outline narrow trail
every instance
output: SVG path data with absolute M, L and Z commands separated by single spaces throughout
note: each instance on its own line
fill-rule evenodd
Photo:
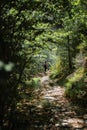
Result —
M 65 96 L 65 88 L 60 86 L 54 86 L 52 87 L 48 86 L 43 92 L 42 100 L 43 100 L 47 101 L 46 100 L 55 107 L 51 110 L 54 112 L 54 116 L 51 118 L 53 122 L 55 122 L 51 129 L 52 130 L 63 130 L 61 129 L 69 130 L 67 129 L 74 130 L 87 130 L 87 109 L 83 108 L 79 108 L 78 106 L 72 106 L 71 104 Z M 41 81 L 42 83 L 47 85 L 48 82 L 49 84 L 49 80 L 50 80 L 48 76 L 43 76 L 45 77 L 42 77 Z
M 34 98 L 35 103 L 35 107 L 32 107 L 30 112 L 29 113 L 30 120 L 29 121 L 29 129 L 26 130 L 87 130 L 87 108 L 82 108 L 78 106 L 74 106 L 70 101 L 69 102 L 65 95 L 65 88 L 54 84 L 53 85 L 51 80 L 50 80 L 48 75 L 43 75 L 40 81 L 41 87 L 37 90 L 36 91 L 37 95 L 35 100 Z M 50 82 L 52 85 L 51 87 Z M 34 101 L 33 104 L 34 106 Z

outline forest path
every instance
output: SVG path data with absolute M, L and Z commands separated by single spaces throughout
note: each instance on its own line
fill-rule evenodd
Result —
M 55 81 L 50 80 L 49 76 L 47 74 L 43 74 L 40 81 L 40 86 L 38 90 L 35 90 L 35 97 L 32 101 L 31 103 L 31 107 L 29 106 L 28 105 L 29 111 L 29 119 L 28 121 L 29 127 L 30 128 L 26 130 L 87 130 L 87 108 L 83 108 L 79 106 L 74 105 L 66 98 L 65 93 L 65 88 L 61 86 L 56 85 L 54 82 Z
M 87 109 L 83 108 L 79 108 L 79 106 L 75 106 L 71 104 L 68 100 L 65 95 L 65 88 L 54 84 L 54 82 L 51 80 L 50 79 L 48 75 L 47 74 L 42 76 L 40 82 L 41 86 L 37 92 L 37 99 L 36 111 L 34 108 L 32 114 L 31 123 L 33 120 L 33 123 L 30 130 L 87 130 Z M 53 84 L 51 83 L 53 82 Z M 35 122 L 34 120 L 35 118 Z
M 68 101 L 65 96 L 65 88 L 63 87 L 61 87 L 57 85 L 57 86 L 52 84 L 53 81 L 50 80 L 49 76 L 45 75 L 47 76 L 43 76 L 41 79 L 41 84 L 43 85 L 41 85 L 44 90 L 42 92 L 42 98 L 41 96 L 42 100 L 46 99 L 44 100 L 48 100 L 52 102 L 53 101 L 57 102 L 56 103 L 56 105 L 58 101 L 58 105 L 61 104 L 59 105 L 63 105 L 67 103 L 68 103 Z M 53 86 L 50 86 L 50 82 L 52 85 Z

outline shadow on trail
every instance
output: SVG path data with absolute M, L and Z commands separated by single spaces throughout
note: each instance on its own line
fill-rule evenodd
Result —
M 16 115 L 17 119 L 16 118 L 13 124 L 13 128 L 12 130 L 49 130 L 87 130 L 87 108 L 83 108 L 72 104 L 71 103 L 65 96 L 65 88 L 60 86 L 56 86 L 53 82 L 53 86 L 50 86 L 50 82 L 52 82 L 47 74 L 43 74 L 40 81 L 40 87 L 39 89 L 35 91 L 35 97 L 32 102 L 28 101 L 25 101 L 22 105 L 22 111 Z

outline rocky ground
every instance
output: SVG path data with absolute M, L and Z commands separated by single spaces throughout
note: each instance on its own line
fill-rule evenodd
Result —
M 87 130 L 87 108 L 83 108 L 83 107 L 77 105 L 77 106 L 72 104 L 66 97 L 64 91 L 65 93 L 65 88 L 54 84 L 49 78 L 47 75 L 42 76 L 42 77 L 40 82 L 41 86 L 38 90 L 35 91 L 35 98 L 32 100 L 31 105 L 27 100 L 25 103 L 25 111 L 28 121 L 27 119 L 23 127 L 22 128 L 24 127 L 24 129 L 29 130 Z M 26 111 L 27 109 L 27 113 Z M 21 130 L 21 127 L 20 128 Z

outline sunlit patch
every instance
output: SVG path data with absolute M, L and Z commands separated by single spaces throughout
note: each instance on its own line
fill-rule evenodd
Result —
M 71 127 L 76 128 L 83 128 L 85 124 L 83 120 L 82 119 L 74 118 L 70 118 L 72 119 L 68 119 L 67 122 Z

